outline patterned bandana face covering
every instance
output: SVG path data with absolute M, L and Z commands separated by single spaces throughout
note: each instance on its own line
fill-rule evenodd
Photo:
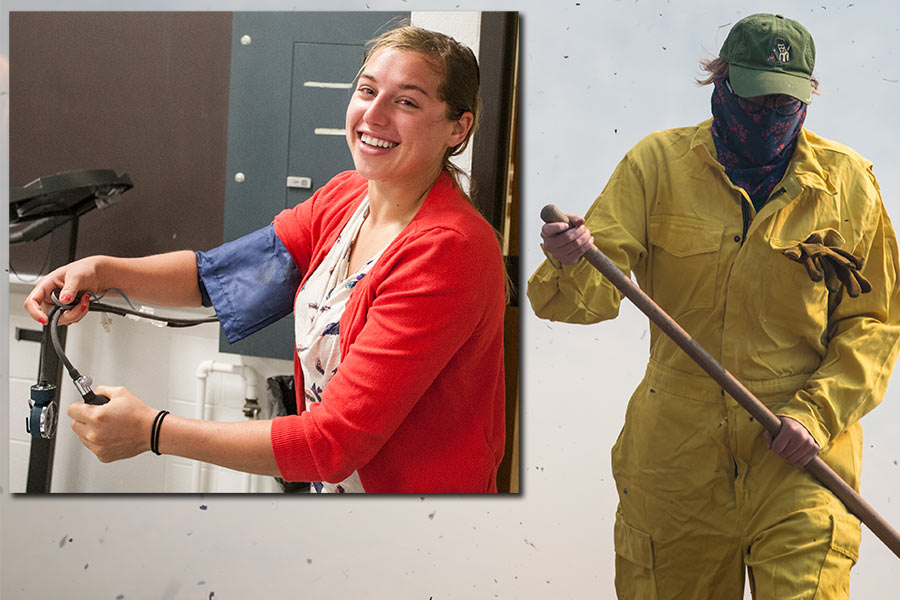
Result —
M 787 116 L 780 115 L 772 108 L 766 107 L 755 113 L 748 113 L 739 106 L 736 97 L 723 80 L 715 80 L 712 96 L 712 109 L 713 121 L 711 131 L 718 157 L 732 183 L 746 190 L 757 211 L 764 205 L 775 186 L 782 178 L 793 154 L 797 138 L 806 116 L 808 106 L 804 105 L 796 114 Z

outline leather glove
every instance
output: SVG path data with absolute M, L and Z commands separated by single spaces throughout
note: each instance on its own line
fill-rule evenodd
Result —
M 833 293 L 837 293 L 844 286 L 849 296 L 855 298 L 861 294 L 870 292 L 872 288 L 871 284 L 860 272 L 864 264 L 863 259 L 855 256 L 841 247 L 826 245 L 821 233 L 815 232 L 808 237 L 805 241 L 783 251 L 787 257 L 804 265 L 812 281 L 816 282 L 824 280 L 827 289 Z

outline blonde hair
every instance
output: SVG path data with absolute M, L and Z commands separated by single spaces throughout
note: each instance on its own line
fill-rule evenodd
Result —
M 480 73 L 476 57 L 469 47 L 444 34 L 405 24 L 382 34 L 367 44 L 363 68 L 378 50 L 393 49 L 422 54 L 432 62 L 441 79 L 437 92 L 439 99 L 447 104 L 446 119 L 454 121 L 460 119 L 464 113 L 469 112 L 473 115 L 473 123 L 463 141 L 447 150 L 442 162 L 442 169 L 448 172 L 462 192 L 461 178 L 466 174 L 450 161 L 451 157 L 461 154 L 467 146 L 478 124 L 480 116 L 480 104 L 479 95 Z

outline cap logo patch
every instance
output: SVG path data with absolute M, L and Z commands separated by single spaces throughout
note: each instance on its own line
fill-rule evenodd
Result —
M 766 60 L 769 63 L 788 63 L 790 60 L 790 46 L 783 41 L 777 41 Z

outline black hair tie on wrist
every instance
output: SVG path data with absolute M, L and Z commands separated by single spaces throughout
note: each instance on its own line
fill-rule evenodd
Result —
M 157 455 L 161 455 L 158 448 L 159 440 L 159 436 L 163 420 L 169 411 L 165 410 L 161 410 L 155 417 L 151 430 L 150 448 L 153 453 Z

